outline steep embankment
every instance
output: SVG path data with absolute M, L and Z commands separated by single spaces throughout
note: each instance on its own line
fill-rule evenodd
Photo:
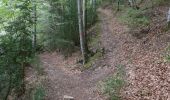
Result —
M 166 14 L 168 10 L 167 7 L 158 7 L 153 9 L 150 13 L 151 17 L 152 17 L 151 20 L 149 29 L 148 33 L 141 33 L 146 31 L 138 30 L 141 32 L 139 33 L 135 33 L 131 34 L 132 31 L 126 31 L 126 30 L 125 26 L 117 22 L 117 17 L 119 16 L 113 15 L 115 16 L 111 15 L 113 13 L 106 9 L 102 9 L 102 13 L 103 11 L 105 16 L 102 18 L 107 18 L 106 16 L 112 16 L 110 18 L 110 19 L 105 20 L 105 25 L 103 26 L 108 26 L 109 28 L 104 30 L 103 34 L 106 34 L 103 39 L 104 46 L 107 46 L 104 48 L 111 48 L 108 50 L 106 49 L 106 52 L 111 52 L 105 55 L 109 54 L 111 58 L 109 64 L 110 62 L 112 66 L 115 66 L 119 64 L 124 65 L 126 70 L 126 77 L 125 77 L 127 84 L 123 90 L 122 91 L 122 96 L 123 100 L 157 100 L 169 100 L 170 98 L 170 64 L 167 62 L 165 60 L 166 53 L 169 46 L 170 40 L 170 33 L 169 31 L 165 31 L 166 27 Z M 135 37 L 139 35 L 133 35 L 135 34 L 143 34 L 141 38 Z M 108 30 L 112 30 L 111 33 L 114 36 L 107 34 Z M 113 42 L 108 42 L 111 41 Z
M 129 40 L 122 45 L 124 47 L 125 53 L 126 51 L 125 59 L 129 59 L 127 64 L 126 65 L 128 75 L 127 78 L 128 85 L 125 89 L 125 91 L 123 95 L 124 99 L 131 100 L 160 100 L 169 100 L 170 98 L 170 69 L 170 65 L 169 63 L 165 61 L 166 51 L 167 53 L 167 48 L 169 48 L 170 38 L 170 33 L 169 31 L 165 31 L 166 25 L 166 15 L 168 10 L 167 7 L 156 7 L 150 12 L 151 18 L 150 27 L 149 25 L 149 30 L 146 34 L 141 31 L 140 34 L 144 34 L 143 38 L 138 39 L 134 37 L 130 40 Z

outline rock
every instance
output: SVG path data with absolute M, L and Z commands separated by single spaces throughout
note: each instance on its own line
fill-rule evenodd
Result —
M 64 95 L 63 100 L 74 100 L 74 97 L 66 95 Z

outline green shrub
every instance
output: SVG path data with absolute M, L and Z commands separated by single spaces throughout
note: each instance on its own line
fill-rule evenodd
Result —
M 121 18 L 120 16 L 120 20 L 129 25 L 132 27 L 138 27 L 141 26 L 139 27 L 146 26 L 150 23 L 148 22 L 150 22 L 149 17 L 145 15 L 145 11 L 133 9 L 131 8 L 126 9 L 124 12 L 123 11 Z
M 31 30 L 33 25 L 32 20 L 31 14 L 32 8 L 30 5 L 32 4 L 31 0 L 22 1 L 22 0 L 11 4 L 11 2 L 7 0 L 6 0 L 7 2 L 6 7 L 11 10 L 13 11 L 17 9 L 18 9 L 19 13 L 20 11 L 19 15 L 13 16 L 11 15 L 9 19 L 12 19 L 8 21 L 7 21 L 2 30 L 4 30 L 6 34 L 0 36 L 0 99 L 5 100 L 7 100 L 9 95 L 13 92 L 15 92 L 14 96 L 21 96 L 25 91 L 25 82 L 23 81 L 25 77 L 25 68 L 30 61 L 34 55 L 32 45 L 32 36 L 33 30 Z M 10 6 L 10 7 L 8 6 L 9 4 Z M 16 5 L 19 4 L 18 6 Z M 14 5 L 16 6 L 11 6 Z
M 101 57 L 103 56 L 102 52 L 98 51 L 98 52 L 93 55 L 94 56 L 89 57 L 88 61 L 87 62 L 84 66 L 87 70 L 89 68 L 92 67 L 96 60 L 97 60 Z
M 164 60 L 167 62 L 170 62 L 170 46 L 167 47 L 165 52 L 166 52 L 164 56 Z
M 109 100 L 119 100 L 122 98 L 118 95 L 120 95 L 120 91 L 121 89 L 125 84 L 125 82 L 123 78 L 125 76 L 124 73 L 125 75 L 124 67 L 122 65 L 118 65 L 120 66 L 117 66 L 117 72 L 115 76 L 114 74 L 114 76 L 109 78 L 101 84 L 102 90 L 103 93 L 108 95 L 110 98 Z
M 33 99 L 31 100 L 44 100 L 45 96 L 45 90 L 42 86 L 38 86 L 35 90 L 33 95 Z

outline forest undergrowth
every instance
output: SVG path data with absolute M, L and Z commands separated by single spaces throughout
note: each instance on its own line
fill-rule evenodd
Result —
M 85 2 L 82 0 L 68 0 L 51 0 L 40 2 L 42 1 L 22 0 L 23 1 L 16 0 L 12 1 L 8 0 L 0 1 L 0 74 L 0 100 L 27 100 L 62 100 L 66 98 L 73 98 L 76 100 L 169 100 L 170 98 L 170 46 L 170 32 L 169 23 L 167 21 L 167 13 L 169 9 L 170 0 L 133 0 L 137 2 L 130 2 L 122 0 L 109 0 L 105 1 L 99 0 L 88 0 Z

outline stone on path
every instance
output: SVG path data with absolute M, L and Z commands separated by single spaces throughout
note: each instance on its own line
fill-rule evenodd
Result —
M 74 100 L 74 97 L 68 96 L 69 95 L 64 95 L 63 100 Z

